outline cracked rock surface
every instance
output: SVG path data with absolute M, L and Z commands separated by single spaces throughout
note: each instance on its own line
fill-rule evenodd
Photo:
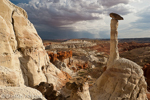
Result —
M 19 83 L 19 85 L 23 85 L 24 84 L 28 86 L 32 86 L 36 85 L 40 83 L 40 81 L 46 81 L 46 78 L 41 69 L 42 66 L 48 66 L 49 62 L 48 56 L 47 55 L 44 49 L 44 47 L 42 43 L 42 41 L 38 35 L 34 27 L 31 22 L 27 19 L 27 13 L 22 8 L 18 7 L 13 4 L 8 0 L 1 0 L 0 3 L 0 31 L 1 35 L 0 38 L 1 45 L 2 43 L 0 50 L 1 48 L 0 55 L 0 66 L 8 67 L 9 68 L 15 71 L 18 76 L 20 76 Z
M 92 100 L 147 100 L 146 93 L 147 89 L 147 85 L 144 78 L 142 69 L 135 63 L 132 62 L 126 59 L 120 58 L 122 59 L 117 60 L 113 65 L 113 68 L 110 68 L 105 71 L 99 78 L 96 82 L 95 84 L 90 90 Z
M 38 84 L 42 82 L 48 82 L 53 83 L 55 87 L 53 88 L 59 88 L 62 84 L 60 83 L 65 81 L 65 75 L 58 69 L 52 64 L 49 62 L 49 58 L 47 54 L 43 45 L 42 40 L 37 33 L 37 32 L 32 23 L 28 20 L 28 16 L 25 10 L 13 4 L 8 0 L 0 0 L 0 87 L 4 87 L 7 86 L 13 88 L 17 88 L 16 87 L 20 88 L 26 86 L 33 87 Z

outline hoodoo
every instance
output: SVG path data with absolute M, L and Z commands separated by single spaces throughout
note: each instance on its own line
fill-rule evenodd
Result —
M 110 13 L 110 17 L 112 17 L 110 27 L 111 25 L 111 29 L 110 42 L 110 54 L 109 59 L 107 64 L 107 68 L 108 68 L 112 65 L 110 64 L 113 64 L 114 61 L 119 59 L 118 44 L 118 30 L 117 32 L 118 24 L 118 20 L 124 20 L 122 19 L 124 18 L 119 15 L 114 13 Z
M 147 85 L 145 81 L 141 67 L 135 63 L 127 59 L 121 58 L 119 57 L 118 46 L 118 30 L 117 32 L 118 24 L 118 20 L 123 20 L 123 18 L 119 15 L 111 12 L 110 17 L 112 17 L 110 26 L 111 24 L 110 47 L 110 55 L 109 60 L 107 64 L 107 69 L 98 79 L 93 87 L 91 87 L 90 91 L 92 100 L 147 100 L 146 92 L 147 90 Z

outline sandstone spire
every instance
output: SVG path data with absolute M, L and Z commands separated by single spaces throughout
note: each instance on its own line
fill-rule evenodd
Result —
M 112 64 L 114 61 L 115 60 L 119 59 L 118 44 L 118 30 L 117 32 L 118 24 L 118 20 L 124 20 L 122 19 L 124 18 L 119 15 L 114 13 L 110 13 L 110 17 L 112 17 L 110 27 L 111 27 L 110 42 L 110 54 L 109 59 L 107 64 L 107 68 L 109 68 L 110 64 Z
M 127 59 L 121 58 L 119 57 L 118 46 L 118 41 L 117 37 L 118 33 L 117 29 L 118 27 L 118 20 L 123 20 L 123 19 L 120 15 L 112 13 L 111 12 L 110 17 L 112 17 L 111 22 L 111 30 L 110 49 L 110 55 L 109 60 L 107 66 L 108 67 L 107 69 L 99 78 L 95 83 L 93 87 L 90 88 L 91 98 L 93 100 L 147 100 L 146 92 L 147 90 L 147 85 L 145 81 L 145 79 L 143 75 L 143 71 L 140 66 L 133 62 Z

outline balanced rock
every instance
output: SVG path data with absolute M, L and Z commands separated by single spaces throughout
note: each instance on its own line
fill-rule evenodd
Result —
M 90 90 L 92 100 L 147 100 L 146 91 L 147 93 L 147 86 L 143 73 L 143 71 L 140 66 L 133 62 L 127 59 L 121 58 L 119 57 L 118 46 L 118 38 L 117 40 L 118 32 L 117 30 L 118 26 L 118 20 L 124 19 L 119 15 L 110 13 L 110 17 L 112 17 L 111 22 L 111 30 L 110 49 L 110 54 L 109 59 L 107 63 L 107 67 L 106 71 L 102 74 L 96 82 L 95 84 Z
M 122 19 L 124 18 L 119 15 L 115 13 L 110 13 L 110 17 L 112 17 L 113 19 L 120 20 L 124 20 Z

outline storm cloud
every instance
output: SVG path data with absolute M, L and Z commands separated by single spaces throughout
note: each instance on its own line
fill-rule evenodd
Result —
M 17 4 L 21 2 L 20 1 L 22 2 L 21 3 L 28 3 L 30 0 L 10 0 L 12 3 Z
M 61 38 L 71 38 L 78 38 L 82 37 L 91 38 L 95 38 L 95 36 L 99 36 L 99 38 L 103 38 L 103 36 L 108 36 L 101 33 L 104 32 L 104 33 L 109 31 L 104 28 L 99 27 L 98 22 L 97 21 L 101 22 L 102 27 L 103 26 L 102 24 L 103 22 L 105 27 L 104 19 L 110 12 L 114 12 L 122 15 L 126 15 L 130 13 L 134 12 L 134 8 L 130 4 L 129 6 L 130 1 L 134 1 L 132 0 L 105 0 L 30 0 L 28 3 L 28 0 L 24 0 L 27 2 L 23 2 L 18 4 L 17 5 L 23 8 L 27 11 L 29 18 L 29 19 L 35 26 L 40 36 L 45 39 L 51 37 L 55 38 L 53 36 Z M 20 1 L 18 0 L 10 0 L 13 1 Z

